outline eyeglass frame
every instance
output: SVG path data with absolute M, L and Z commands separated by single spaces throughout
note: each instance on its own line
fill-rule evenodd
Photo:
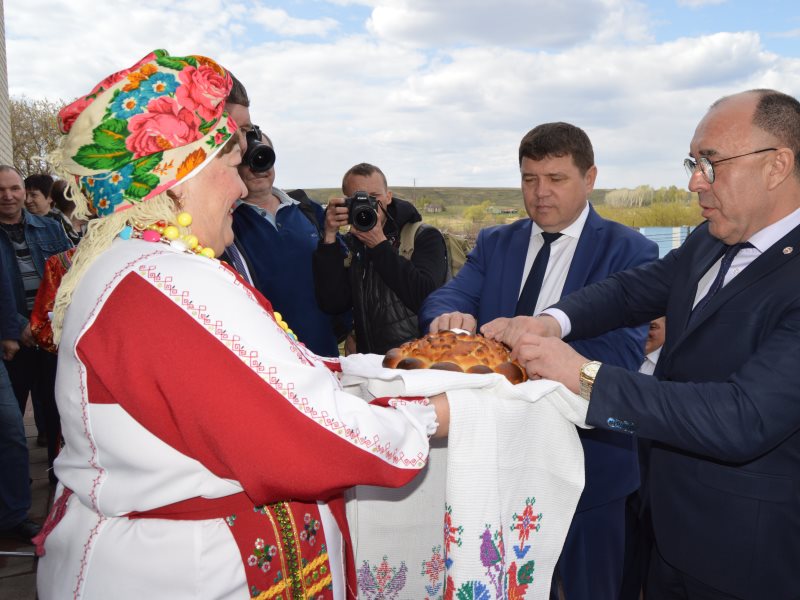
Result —
M 715 180 L 714 166 L 721 163 L 738 158 L 770 151 L 777 151 L 779 148 L 771 147 L 713 161 L 711 161 L 708 157 L 702 156 L 696 161 L 689 157 L 683 160 L 683 164 L 690 179 L 694 174 L 700 166 L 700 171 L 704 178 L 709 184 L 713 184 Z

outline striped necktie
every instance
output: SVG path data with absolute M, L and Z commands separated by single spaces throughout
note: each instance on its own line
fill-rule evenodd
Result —
M 253 283 L 249 276 L 248 270 L 245 265 L 244 260 L 238 248 L 233 244 L 232 244 L 226 248 L 226 253 L 230 258 L 234 267 L 251 286 Z
M 717 274 L 705 296 L 700 299 L 691 312 L 688 323 L 691 324 L 723 286 L 724 280 L 727 273 L 730 268 L 735 257 L 741 249 L 754 247 L 748 242 L 744 242 L 728 246 L 724 254 Z

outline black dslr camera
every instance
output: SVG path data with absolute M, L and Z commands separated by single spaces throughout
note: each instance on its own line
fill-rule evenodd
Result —
M 345 205 L 348 209 L 348 222 L 357 230 L 366 232 L 372 229 L 378 222 L 378 205 L 376 197 L 369 194 L 363 191 L 358 191 L 352 196 L 344 200 Z
M 274 165 L 276 157 L 274 150 L 268 145 L 262 142 L 262 134 L 259 126 L 253 125 L 251 130 L 246 132 L 246 136 L 247 148 L 243 157 L 242 162 L 249 167 L 252 172 L 259 173 L 269 171 Z

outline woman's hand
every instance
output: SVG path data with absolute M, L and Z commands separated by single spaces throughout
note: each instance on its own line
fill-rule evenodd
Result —
M 449 432 L 450 411 L 449 402 L 446 393 L 441 393 L 433 396 L 429 397 L 429 402 L 435 408 L 438 425 L 437 431 L 431 437 L 438 438 L 446 438 Z

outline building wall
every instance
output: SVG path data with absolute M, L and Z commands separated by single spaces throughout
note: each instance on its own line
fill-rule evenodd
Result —
M 649 239 L 656 242 L 659 248 L 659 257 L 663 257 L 673 249 L 679 247 L 685 240 L 694 228 L 693 226 L 682 226 L 678 227 L 648 227 L 638 228 L 640 233 Z
M 4 11 L 3 0 L 0 0 L 0 164 L 5 164 L 9 165 L 13 164 L 13 151 L 10 122 L 10 106 L 8 84 L 6 52 L 5 34 Z

